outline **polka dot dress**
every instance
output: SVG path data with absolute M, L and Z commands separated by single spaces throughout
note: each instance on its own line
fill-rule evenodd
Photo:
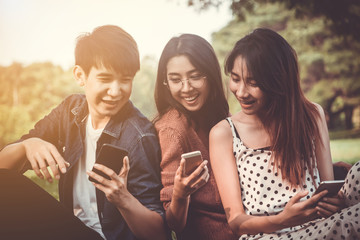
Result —
M 255 216 L 265 216 L 274 215 L 282 211 L 289 199 L 304 189 L 309 190 L 309 195 L 303 198 L 302 200 L 309 198 L 316 189 L 312 181 L 309 170 L 306 170 L 305 182 L 303 186 L 292 188 L 288 182 L 282 179 L 280 169 L 281 165 L 276 169 L 271 159 L 271 151 L 267 149 L 252 149 L 245 146 L 242 141 L 232 122 L 231 118 L 227 118 L 233 134 L 233 149 L 238 171 L 244 209 L 247 214 Z M 239 239 L 360 239 L 360 209 L 360 187 L 359 183 L 360 175 L 360 162 L 357 162 L 349 172 L 343 190 L 347 198 L 346 202 L 348 207 L 326 219 L 320 219 L 297 226 L 283 229 L 270 234 L 242 235 Z M 321 182 L 318 171 L 315 167 L 313 174 L 317 185 Z M 355 166 L 359 166 L 357 170 Z

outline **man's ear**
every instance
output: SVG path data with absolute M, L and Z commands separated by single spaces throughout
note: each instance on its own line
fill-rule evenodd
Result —
M 81 87 L 85 85 L 86 75 L 84 71 L 79 65 L 75 65 L 73 68 L 73 75 L 75 79 L 79 85 L 80 87 L 81 85 Z

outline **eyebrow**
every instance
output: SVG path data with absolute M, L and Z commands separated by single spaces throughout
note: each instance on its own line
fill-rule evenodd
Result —
M 195 72 L 202 72 L 196 69 L 192 69 L 194 70 L 191 70 L 185 73 L 187 74 L 191 74 Z M 179 73 L 175 72 L 171 72 L 166 75 L 176 75 L 174 76 L 182 75 Z
M 249 75 L 251 76 L 246 76 L 245 81 L 247 81 L 256 80 L 252 77 L 254 76 Z M 230 75 L 235 75 L 235 76 L 240 78 L 241 77 L 237 74 L 233 72 L 230 72 Z
M 97 74 L 97 76 L 102 77 L 109 77 L 113 76 L 113 74 L 105 72 L 100 72 L 102 73 Z
M 232 71 L 231 70 L 230 75 L 236 75 L 234 76 L 240 77 L 240 76 Z

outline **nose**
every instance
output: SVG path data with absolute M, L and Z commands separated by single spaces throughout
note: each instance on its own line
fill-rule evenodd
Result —
M 247 97 L 248 93 L 247 92 L 247 88 L 243 81 L 239 81 L 238 86 L 236 91 L 236 95 L 238 98 L 242 98 Z
M 188 80 L 189 79 L 184 79 L 182 82 L 181 90 L 184 92 L 185 92 L 189 91 L 192 87 Z
M 121 86 L 118 81 L 113 81 L 110 85 L 107 92 L 108 95 L 113 96 L 115 97 L 119 95 L 121 91 Z

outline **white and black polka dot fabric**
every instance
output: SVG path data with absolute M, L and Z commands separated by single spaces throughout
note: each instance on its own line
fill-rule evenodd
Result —
M 271 158 L 271 151 L 267 149 L 252 149 L 245 146 L 235 128 L 231 118 L 227 118 L 233 134 L 233 149 L 238 171 L 244 209 L 247 214 L 256 216 L 273 215 L 281 212 L 288 201 L 301 190 L 305 189 L 309 189 L 309 195 L 303 198 L 303 200 L 310 197 L 316 188 L 311 179 L 309 170 L 306 169 L 305 184 L 296 188 L 291 188 L 290 184 L 282 179 L 281 172 L 274 168 Z M 242 235 L 239 239 L 343 239 L 360 239 L 360 222 L 359 209 L 360 187 L 359 183 L 360 175 L 360 164 L 358 161 L 349 172 L 343 190 L 347 198 L 346 202 L 348 207 L 326 219 L 319 219 L 306 224 L 284 229 L 270 234 Z M 318 171 L 316 167 L 313 173 L 318 186 L 320 179 Z

